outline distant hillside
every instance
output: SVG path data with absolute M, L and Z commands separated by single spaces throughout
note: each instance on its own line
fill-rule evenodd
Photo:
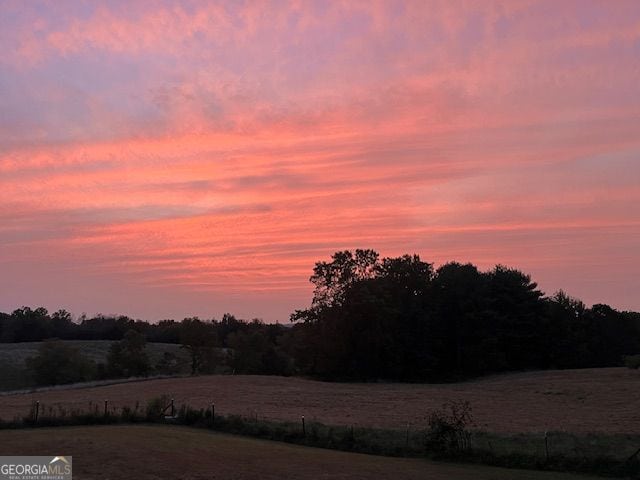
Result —
M 27 358 L 36 356 L 41 342 L 23 342 L 19 343 L 0 343 L 0 391 L 4 391 L 32 387 L 35 383 L 25 364 Z M 177 344 L 161 343 L 147 343 L 146 347 L 152 366 L 158 362 L 165 352 L 169 352 L 178 357 L 180 373 L 190 373 L 189 354 Z M 97 363 L 105 363 L 110 345 L 112 344 L 112 340 L 67 340 L 63 342 L 80 349 L 82 353 Z

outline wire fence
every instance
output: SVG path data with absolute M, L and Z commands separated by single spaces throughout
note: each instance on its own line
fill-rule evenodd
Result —
M 528 455 L 547 460 L 556 456 L 588 458 L 610 457 L 619 460 L 636 459 L 640 453 L 640 435 L 592 433 L 579 435 L 567 432 L 552 431 L 537 433 L 508 434 L 469 429 L 465 448 L 482 451 L 501 456 L 518 455 Z M 255 408 L 241 412 L 225 411 L 212 400 L 207 407 L 189 410 L 201 411 L 204 416 L 213 420 L 230 416 L 238 418 L 247 425 L 279 424 L 293 430 L 299 430 L 303 436 L 325 434 L 330 429 L 345 431 L 354 436 L 367 436 L 371 441 L 395 446 L 409 453 L 423 452 L 429 431 L 428 422 L 407 422 L 392 428 L 379 428 L 356 422 L 345 424 L 333 425 L 314 415 L 306 417 L 302 408 L 299 415 L 293 417 L 290 412 L 282 415 L 268 415 Z M 160 402 L 160 414 L 167 420 L 177 420 L 189 407 L 166 395 L 150 401 L 133 400 L 128 402 L 103 398 L 89 400 L 46 403 L 36 399 L 28 409 L 12 418 L 2 418 L 4 422 L 36 424 L 81 417 L 114 417 L 147 418 L 152 401 Z

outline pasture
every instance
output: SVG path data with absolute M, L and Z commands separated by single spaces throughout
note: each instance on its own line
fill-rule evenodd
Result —
M 506 469 L 475 465 L 443 464 L 420 459 L 392 458 L 326 450 L 247 438 L 176 426 L 93 426 L 89 427 L 67 427 L 0 431 L 0 455 L 73 455 L 74 478 L 141 479 L 174 478 L 193 479 L 228 478 L 249 480 L 256 479 L 314 479 L 318 478 L 348 480 L 362 479 L 373 480 L 381 479 L 482 480 L 575 480 L 593 478 L 562 473 Z
M 35 386 L 25 363 L 27 358 L 36 356 L 41 342 L 23 342 L 19 343 L 0 343 L 0 391 L 29 388 Z M 156 365 L 166 351 L 176 355 L 181 373 L 189 374 L 190 370 L 190 362 L 188 353 L 177 344 L 159 343 L 147 343 L 146 349 L 151 365 Z M 107 356 L 112 340 L 65 340 L 65 344 L 78 348 L 85 356 L 97 363 L 106 363 Z
M 234 414 L 268 420 L 299 421 L 302 414 L 309 420 L 331 425 L 349 425 L 390 429 L 425 428 L 427 412 L 450 400 L 466 400 L 471 403 L 476 429 L 505 434 L 538 433 L 549 431 L 577 433 L 633 434 L 640 431 L 640 412 L 635 401 L 640 395 L 640 372 L 623 368 L 607 368 L 504 374 L 456 384 L 330 383 L 290 377 L 216 375 L 160 379 L 84 388 L 80 385 L 29 393 L 0 395 L 0 418 L 7 420 L 26 415 L 34 401 L 39 401 L 45 409 L 82 409 L 107 399 L 111 408 L 144 404 L 150 399 L 164 395 L 175 398 L 176 405 L 187 404 L 196 408 L 207 408 L 214 402 L 217 413 L 223 415 Z

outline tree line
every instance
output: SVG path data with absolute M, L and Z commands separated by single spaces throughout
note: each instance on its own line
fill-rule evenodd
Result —
M 179 322 L 172 320 L 150 323 L 121 316 L 98 316 L 91 318 L 82 317 L 75 322 L 67 311 L 58 311 L 50 315 L 46 309 L 23 307 L 9 314 L 0 313 L 0 338 L 4 342 L 40 342 L 37 356 L 27 359 L 26 365 L 35 383 L 39 385 L 70 383 L 84 381 L 155 375 L 226 373 L 280 375 L 291 375 L 295 373 L 293 359 L 287 354 L 283 344 L 288 329 L 278 324 L 266 324 L 259 320 L 245 321 L 226 313 L 221 320 L 202 320 L 196 317 L 186 318 Z M 95 361 L 85 354 L 82 343 L 75 343 L 71 340 L 112 340 L 105 361 Z M 183 349 L 182 356 L 175 350 L 164 351 L 159 360 L 152 362 L 148 344 L 177 344 Z M 189 360 L 186 370 L 181 364 L 184 356 Z
M 436 269 L 416 255 L 382 259 L 373 249 L 336 252 L 330 262 L 317 262 L 310 280 L 315 286 L 311 307 L 292 314 L 293 319 L 303 323 L 304 327 L 296 332 L 301 339 L 293 344 L 304 346 L 296 357 L 298 366 L 304 371 L 325 378 L 366 379 L 383 378 L 412 381 L 447 380 L 513 370 L 618 366 L 625 356 L 640 352 L 640 313 L 621 312 L 600 303 L 590 308 L 561 291 L 546 297 L 526 273 L 499 265 L 484 273 L 472 264 L 448 263 Z
M 618 366 L 625 356 L 640 353 L 640 313 L 621 312 L 600 303 L 590 308 L 561 291 L 549 296 L 544 295 L 528 275 L 516 269 L 500 266 L 484 272 L 472 264 L 448 263 L 436 269 L 416 255 L 382 258 L 374 250 L 337 251 L 329 261 L 317 261 L 310 279 L 315 288 L 309 308 L 293 312 L 290 325 L 266 324 L 258 320 L 243 321 L 227 313 L 220 319 L 187 318 L 181 321 L 164 320 L 154 324 L 121 316 L 83 316 L 74 321 L 64 309 L 51 314 L 45 309 L 24 307 L 11 313 L 0 313 L 0 342 L 39 341 L 52 338 L 68 340 L 114 340 L 126 360 L 119 370 L 105 365 L 104 375 L 126 375 L 137 361 L 137 372 L 145 374 L 144 363 L 135 355 L 125 356 L 129 350 L 143 354 L 145 341 L 181 344 L 189 355 L 191 373 L 209 373 L 222 363 L 237 373 L 311 376 L 329 380 L 360 380 L 443 381 L 513 370 Z M 167 358 L 164 367 L 168 369 L 173 359 Z

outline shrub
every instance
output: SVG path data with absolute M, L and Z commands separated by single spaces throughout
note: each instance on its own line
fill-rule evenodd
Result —
M 640 368 L 640 354 L 636 354 L 636 355 L 625 356 L 624 358 L 624 362 L 625 366 L 631 369 L 636 369 Z
M 26 359 L 27 368 L 32 372 L 38 385 L 51 385 L 72 383 L 91 380 L 96 376 L 96 364 L 86 357 L 76 348 L 68 345 L 57 339 L 43 341 L 39 347 L 37 356 Z
M 427 451 L 448 454 L 456 454 L 470 449 L 470 431 L 467 429 L 473 425 L 472 410 L 469 401 L 454 401 L 445 403 L 441 409 L 430 412 L 427 417 L 429 427 L 426 432 L 425 437 L 425 442 Z
M 110 348 L 107 359 L 107 374 L 115 378 L 119 377 L 144 376 L 148 375 L 150 369 L 150 365 L 146 350 L 146 341 L 143 335 L 133 330 L 128 330 L 121 341 L 113 343 Z
M 206 413 L 204 409 L 195 409 L 187 406 L 183 406 L 179 411 L 178 415 L 182 424 L 190 425 L 205 424 Z
M 147 403 L 146 410 L 146 416 L 149 421 L 157 421 L 163 417 L 168 405 L 170 405 L 171 399 L 168 395 L 163 395 L 152 399 Z
M 165 351 L 160 359 L 156 364 L 155 368 L 158 373 L 163 374 L 172 375 L 176 374 L 180 372 L 180 367 L 178 357 L 172 352 Z

